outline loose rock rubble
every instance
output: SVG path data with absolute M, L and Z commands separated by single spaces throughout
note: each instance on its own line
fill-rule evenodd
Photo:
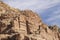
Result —
M 60 30 L 56 25 L 54 26 L 49 26 L 43 23 L 40 17 L 34 12 L 30 10 L 21 10 L 13 8 L 4 3 L 0 1 L 0 40 L 60 40 Z

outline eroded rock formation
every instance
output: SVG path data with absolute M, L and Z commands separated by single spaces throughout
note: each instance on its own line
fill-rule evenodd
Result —
M 60 35 L 58 30 L 60 29 L 56 26 L 51 27 L 49 26 L 48 28 L 48 25 L 44 24 L 41 19 L 36 13 L 31 11 L 32 10 L 25 10 L 21 11 L 21 10 L 10 7 L 6 4 L 2 2 L 0 2 L 0 40 L 60 40 Z

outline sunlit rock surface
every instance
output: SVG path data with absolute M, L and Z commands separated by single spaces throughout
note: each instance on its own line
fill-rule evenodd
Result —
M 56 25 L 54 26 L 49 26 L 43 23 L 40 17 L 34 12 L 30 10 L 21 10 L 10 7 L 6 4 L 0 1 L 0 40 L 60 40 L 60 30 Z

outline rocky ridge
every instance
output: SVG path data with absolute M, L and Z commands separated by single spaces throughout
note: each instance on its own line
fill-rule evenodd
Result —
M 0 40 L 60 40 L 60 33 L 59 29 L 56 25 L 54 26 L 49 26 L 43 23 L 40 17 L 34 12 L 30 10 L 21 10 L 13 8 L 4 3 L 0 1 Z

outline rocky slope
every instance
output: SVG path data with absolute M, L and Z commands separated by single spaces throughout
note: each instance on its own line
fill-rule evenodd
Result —
M 49 26 L 43 23 L 40 17 L 34 12 L 30 10 L 22 10 L 21 12 L 21 10 L 10 7 L 6 4 L 0 1 L 0 40 L 60 40 L 60 33 L 59 29 L 56 25 L 54 26 Z

